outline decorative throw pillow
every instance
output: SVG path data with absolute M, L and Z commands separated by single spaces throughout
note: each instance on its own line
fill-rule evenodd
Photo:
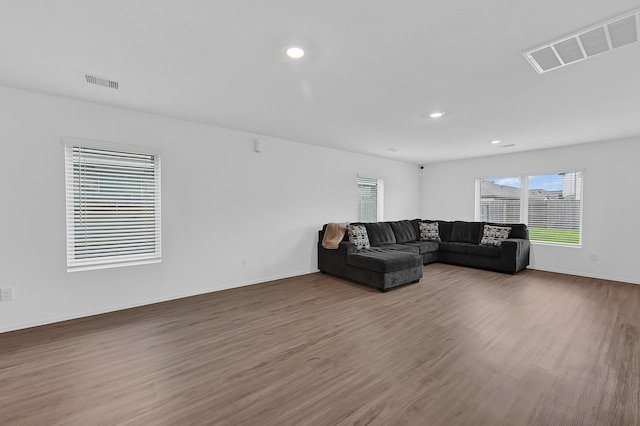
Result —
M 511 227 L 504 227 L 488 225 L 484 225 L 483 237 L 480 243 L 482 245 L 494 246 L 499 247 L 503 241 L 507 239 L 511 230 Z
M 370 248 L 370 243 L 368 237 L 367 231 L 364 225 L 350 225 L 347 227 L 349 239 L 349 242 L 355 244 L 358 250 L 362 249 L 366 249 Z
M 429 223 L 425 222 L 419 222 L 420 232 L 420 241 L 441 241 L 439 234 L 439 226 L 438 222 Z

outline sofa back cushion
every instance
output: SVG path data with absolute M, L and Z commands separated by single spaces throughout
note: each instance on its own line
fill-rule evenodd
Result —
M 451 241 L 451 236 L 453 225 L 454 222 L 444 221 L 437 221 L 439 225 L 439 232 L 441 241 L 445 241 L 446 242 Z
M 365 223 L 369 240 L 371 246 L 378 246 L 386 244 L 396 244 L 396 239 L 391 226 L 388 222 L 377 222 L 373 223 Z
M 418 219 L 411 222 L 417 230 L 418 235 L 420 235 L 420 231 L 419 224 L 420 222 L 429 223 L 438 223 L 440 240 L 447 242 L 452 241 L 450 240 L 453 222 L 444 221 L 440 220 L 420 220 Z
M 479 244 L 483 233 L 484 222 L 473 222 L 455 221 L 452 226 L 450 241 L 453 242 L 459 242 Z
M 415 230 L 411 222 L 407 220 L 400 221 L 390 222 L 391 227 L 393 231 L 396 241 L 399 244 L 418 240 Z
M 489 225 L 503 227 L 510 227 L 511 231 L 508 238 L 530 239 L 529 238 L 528 228 L 526 224 L 514 224 L 492 223 L 486 223 Z
M 416 235 L 417 236 L 419 237 L 420 234 L 419 223 L 423 221 L 420 219 L 412 219 L 414 220 L 410 220 L 410 222 L 413 228 Z

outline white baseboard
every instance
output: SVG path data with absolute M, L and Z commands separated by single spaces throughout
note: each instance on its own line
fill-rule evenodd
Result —
M 627 283 L 633 284 L 640 285 L 640 280 L 631 280 L 627 278 L 621 277 L 611 276 L 596 274 L 586 274 L 583 272 L 578 272 L 574 271 L 557 269 L 553 268 L 547 268 L 533 267 L 529 266 L 528 269 L 538 270 L 548 272 L 564 274 L 572 275 L 590 278 Z
M 229 284 L 214 288 L 191 292 L 184 293 L 164 298 L 150 299 L 135 303 L 120 305 L 102 309 L 77 313 L 49 318 L 37 321 L 10 326 L 6 328 L 0 326 L 0 333 L 2 333 L 51 324 L 76 319 L 82 318 L 144 306 L 174 300 L 236 288 L 269 282 L 282 279 L 305 275 L 318 272 L 318 270 L 307 271 L 291 273 L 242 282 Z

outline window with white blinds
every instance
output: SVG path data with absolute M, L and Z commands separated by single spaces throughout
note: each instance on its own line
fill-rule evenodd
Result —
M 67 259 L 67 270 L 72 271 L 157 262 L 161 262 L 160 183 L 160 155 L 108 150 L 65 145 L 66 163 Z
M 573 245 L 581 245 L 582 204 L 582 172 L 571 172 L 528 176 L 528 223 L 531 240 L 540 242 Z
M 381 179 L 362 177 L 357 177 L 357 195 L 358 217 L 358 221 L 363 222 L 374 222 L 383 220 L 383 182 Z
M 479 179 L 479 195 L 476 218 L 482 221 L 504 223 L 527 223 L 531 241 L 559 245 L 580 246 L 582 242 L 582 206 L 583 172 L 563 172 L 537 175 Z

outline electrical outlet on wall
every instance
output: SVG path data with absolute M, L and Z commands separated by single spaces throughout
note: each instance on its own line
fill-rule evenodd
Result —
M 14 299 L 14 292 L 13 288 L 6 288 L 4 289 L 0 289 L 0 301 L 10 301 Z

